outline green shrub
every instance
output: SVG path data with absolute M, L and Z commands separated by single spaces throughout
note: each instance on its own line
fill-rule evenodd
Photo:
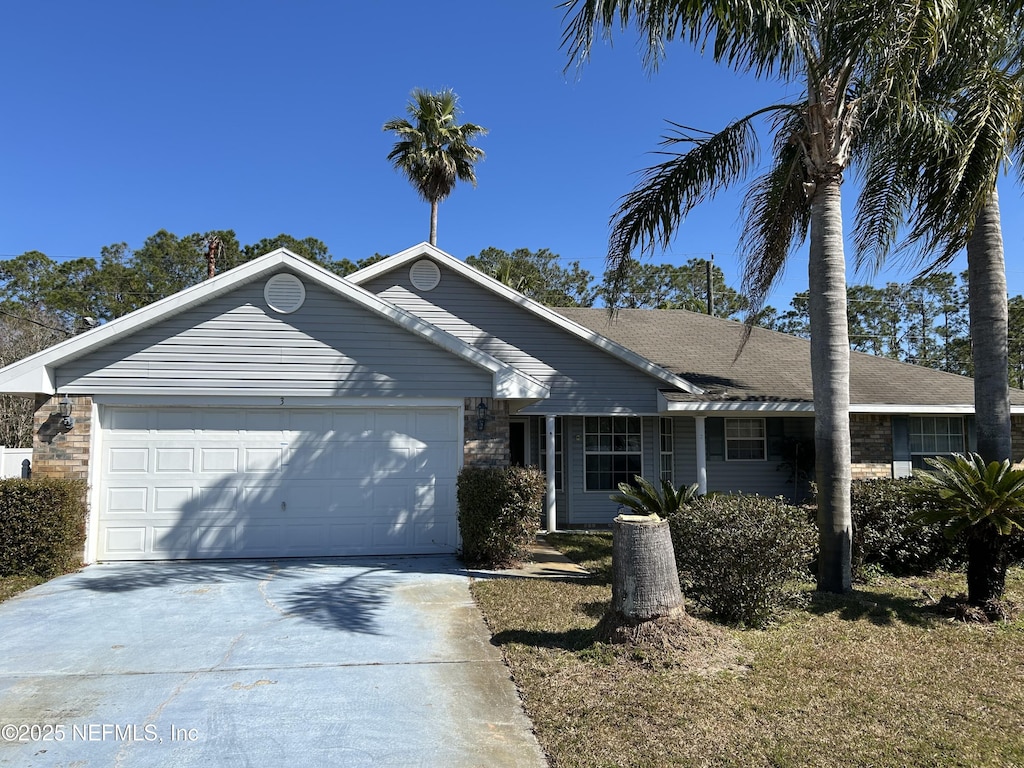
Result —
M 29 480 L 15 479 L 0 480 L 0 576 L 32 573 L 47 578 L 71 571 L 81 566 L 85 536 L 86 502 L 86 485 L 84 481 L 46 478 Z
M 921 575 L 942 568 L 952 568 L 963 564 L 965 557 L 961 547 L 944 535 L 941 525 L 923 524 L 916 518 L 928 502 L 915 502 L 910 496 L 914 483 L 908 479 L 889 480 L 860 480 L 852 482 L 851 491 L 853 528 L 852 561 L 854 576 L 860 578 L 873 571 L 879 570 L 898 576 Z
M 535 468 L 512 467 L 506 468 L 471 468 L 460 471 L 457 485 L 458 517 L 462 542 L 462 559 L 471 566 L 493 568 L 505 567 L 525 558 L 528 547 L 538 531 L 545 488 L 544 474 Z
M 756 627 L 764 625 L 797 594 L 799 582 L 806 580 L 816 544 L 816 531 L 804 512 L 781 499 L 749 495 L 711 495 L 696 499 L 669 519 L 679 574 L 686 593 L 724 622 Z

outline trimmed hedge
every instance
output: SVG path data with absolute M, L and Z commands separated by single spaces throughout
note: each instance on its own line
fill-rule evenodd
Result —
M 17 479 L 0 479 L 0 576 L 32 573 L 45 578 L 49 578 L 72 571 L 81 566 L 85 536 L 86 504 L 86 483 L 81 480 L 42 478 L 29 480 Z
M 940 524 L 924 524 L 917 519 L 916 513 L 922 509 L 922 504 L 910 499 L 910 490 L 915 483 L 911 478 L 858 480 L 851 484 L 851 506 L 853 526 L 852 561 L 854 577 L 864 579 L 876 570 L 898 576 L 923 575 L 940 569 L 959 570 L 968 562 L 964 538 L 951 540 L 946 537 Z M 1007 538 L 1008 557 L 1011 564 L 1024 561 L 1024 535 L 1018 532 Z
M 506 567 L 524 559 L 529 545 L 538 532 L 545 486 L 544 475 L 538 469 L 530 467 L 488 468 L 467 467 L 461 471 L 457 482 L 458 517 L 462 542 L 462 560 L 474 567 L 498 568 Z
M 782 499 L 750 495 L 715 495 L 699 497 L 669 518 L 678 570 L 685 592 L 707 608 L 716 618 L 727 623 L 758 627 L 766 625 L 776 612 L 791 602 L 799 592 L 799 585 L 808 579 L 817 543 L 816 529 L 807 519 L 805 512 Z
M 960 546 L 946 537 L 939 525 L 926 525 L 919 522 L 914 515 L 922 506 L 910 499 L 909 491 L 913 484 L 911 479 L 855 480 L 851 485 L 851 507 L 853 527 L 852 560 L 854 577 L 865 578 L 873 569 L 899 576 L 922 575 L 941 568 L 957 568 L 965 563 L 965 554 Z

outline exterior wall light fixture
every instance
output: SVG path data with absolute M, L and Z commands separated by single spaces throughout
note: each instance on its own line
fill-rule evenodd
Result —
M 59 408 L 61 416 L 61 425 L 63 429 L 70 431 L 74 425 L 74 419 L 72 416 L 72 410 L 73 406 L 72 402 L 65 393 L 59 404 Z
M 477 431 L 481 432 L 485 430 L 489 411 L 487 404 L 482 399 L 476 407 L 477 417 L 476 425 Z

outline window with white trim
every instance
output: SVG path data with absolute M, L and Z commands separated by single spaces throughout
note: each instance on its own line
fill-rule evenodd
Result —
M 913 467 L 919 469 L 930 469 L 925 460 L 926 458 L 964 452 L 964 432 L 962 417 L 930 416 L 916 417 L 912 415 L 909 419 L 910 452 Z
M 660 479 L 674 485 L 674 421 L 670 418 L 660 417 Z
M 641 418 L 630 416 L 604 416 L 600 417 L 584 417 L 585 491 L 602 491 L 615 490 L 621 482 L 635 483 L 634 476 L 642 474 L 642 447 Z
M 555 486 L 557 492 L 563 489 L 563 458 L 562 421 L 561 417 L 555 417 Z M 539 469 L 546 474 L 547 461 L 546 418 L 542 416 L 539 420 Z
M 761 418 L 726 418 L 725 426 L 726 459 L 732 461 L 764 461 L 767 457 L 766 432 L 765 419 Z

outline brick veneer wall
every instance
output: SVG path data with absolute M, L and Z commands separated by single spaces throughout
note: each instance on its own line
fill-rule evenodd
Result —
M 90 456 L 92 405 L 91 396 L 70 396 L 74 425 L 69 432 L 62 427 L 59 403 L 62 396 L 37 396 L 34 418 L 34 428 L 32 470 L 33 477 L 50 477 L 80 479 L 87 480 Z
M 481 399 L 488 407 L 487 425 L 483 431 L 477 431 L 477 407 L 481 398 L 467 398 L 465 402 L 464 413 L 464 467 L 506 467 L 510 465 L 510 443 L 508 407 L 505 401 L 488 398 Z
M 850 414 L 851 442 L 851 475 L 853 479 L 875 479 L 892 477 L 892 432 L 891 417 L 887 415 L 867 414 Z
M 1011 415 L 1011 431 L 1012 459 L 1016 462 L 1024 462 L 1024 415 Z

